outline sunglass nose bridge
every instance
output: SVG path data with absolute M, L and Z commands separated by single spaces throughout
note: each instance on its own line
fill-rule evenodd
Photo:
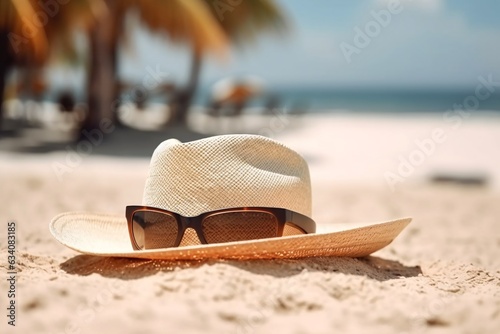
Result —
M 189 217 L 179 216 L 182 224 L 183 226 L 190 227 L 192 223 L 192 219 Z
M 179 245 L 180 246 L 198 245 L 202 243 L 199 238 L 196 231 L 192 228 L 188 226 L 184 232 L 183 236 Z
M 179 245 L 180 246 L 198 245 L 202 243 L 193 225 L 195 222 L 194 218 L 181 216 L 180 217 L 182 225 L 186 227 Z

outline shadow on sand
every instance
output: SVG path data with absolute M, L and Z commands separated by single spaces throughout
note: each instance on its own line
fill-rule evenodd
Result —
M 83 137 L 76 141 L 69 132 L 33 127 L 35 128 L 24 127 L 8 131 L 4 131 L 0 137 L 0 151 L 5 151 L 19 153 L 28 153 L 41 154 L 59 151 L 74 151 L 86 154 L 120 157 L 151 157 L 154 150 L 162 141 L 172 138 L 176 138 L 182 142 L 197 140 L 208 136 L 192 130 L 186 126 L 178 125 L 159 130 L 145 131 L 124 127 L 116 127 L 110 134 L 103 134 L 90 138 Z
M 396 261 L 388 260 L 373 256 L 361 258 L 333 257 L 323 257 L 299 259 L 255 260 L 237 261 L 233 260 L 187 261 L 143 260 L 138 259 L 105 257 L 86 255 L 79 255 L 68 260 L 61 264 L 61 268 L 68 274 L 86 276 L 96 273 L 106 277 L 128 280 L 136 279 L 154 275 L 160 272 L 170 272 L 176 269 L 197 268 L 207 265 L 224 264 L 259 275 L 270 275 L 276 277 L 288 277 L 300 274 L 305 269 L 311 272 L 336 272 L 348 275 L 357 275 L 380 281 L 418 276 L 422 272 L 420 267 L 407 267 Z

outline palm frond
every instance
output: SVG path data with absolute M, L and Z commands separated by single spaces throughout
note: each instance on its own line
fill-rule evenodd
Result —
M 48 42 L 47 37 L 43 28 L 43 24 L 37 15 L 33 3 L 36 1 L 24 0 L 2 0 L 0 10 L 0 29 L 7 33 L 10 43 L 10 51 L 4 50 L 1 52 L 10 52 L 16 61 L 29 62 L 41 62 L 46 59 L 48 52 Z
M 290 23 L 286 17 L 282 9 L 278 7 L 275 1 L 271 0 L 242 0 L 238 2 L 204 0 L 209 5 L 212 12 L 225 32 L 233 42 L 239 45 L 248 44 L 252 42 L 259 36 L 266 32 L 282 35 L 287 32 L 290 27 Z
M 213 52 L 220 55 L 224 55 L 227 50 L 227 39 L 225 34 L 211 13 L 205 2 L 201 0 L 171 0 L 167 1 L 147 0 L 138 1 L 128 0 L 122 0 L 122 5 L 135 9 L 138 13 L 142 23 L 150 29 L 150 30 L 166 34 L 173 42 L 191 44 L 196 51 L 201 53 L 206 52 Z

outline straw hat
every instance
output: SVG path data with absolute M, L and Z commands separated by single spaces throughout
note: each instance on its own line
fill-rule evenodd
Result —
M 223 135 L 185 143 L 172 139 L 163 142 L 154 150 L 141 204 L 174 212 L 186 217 L 191 217 L 215 210 L 240 207 L 268 207 L 288 209 L 311 218 L 311 191 L 308 165 L 299 154 L 278 142 L 265 137 L 253 135 Z M 59 242 L 79 252 L 95 255 L 155 259 L 211 259 L 215 258 L 234 259 L 292 258 L 319 256 L 339 256 L 358 257 L 368 255 L 388 245 L 410 222 L 408 218 L 373 224 L 362 224 L 358 227 L 328 233 L 296 234 L 293 229 L 285 230 L 283 237 L 213 244 L 201 244 L 190 228 L 186 231 L 179 247 L 147 250 L 133 250 L 125 214 L 115 215 L 75 212 L 57 215 L 50 224 L 50 231 Z

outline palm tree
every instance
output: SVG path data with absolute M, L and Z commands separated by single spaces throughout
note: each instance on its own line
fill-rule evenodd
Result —
M 3 100 L 7 77 L 11 69 L 16 65 L 39 64 L 46 60 L 48 53 L 48 43 L 46 35 L 43 29 L 40 29 L 41 23 L 35 13 L 32 1 L 26 0 L 9 0 L 5 1 L 0 1 L 0 51 L 0 91 L 0 131 L 2 127 L 3 113 Z M 27 18 L 32 18 L 29 22 Z
M 120 40 L 125 37 L 124 21 L 127 14 L 136 11 L 141 21 L 151 31 L 164 34 L 173 41 L 179 43 L 188 43 L 200 54 L 210 51 L 222 54 L 226 51 L 226 37 L 203 0 L 171 0 L 167 1 L 145 0 L 140 1 L 132 0 L 104 0 L 107 11 L 103 15 L 99 16 L 88 32 L 90 44 L 90 58 L 88 84 L 88 103 L 90 112 L 88 120 L 84 125 L 84 129 L 90 129 L 99 127 L 99 122 L 103 119 L 115 120 L 117 102 L 119 102 L 116 82 L 117 72 L 118 48 Z
M 279 33 L 283 33 L 287 30 L 288 24 L 283 12 L 273 0 L 241 0 L 238 2 L 230 2 L 205 0 L 211 11 L 212 15 L 216 18 L 219 25 L 232 43 L 239 47 L 252 42 L 262 33 L 267 31 Z M 174 121 L 179 122 L 185 122 L 188 110 L 197 88 L 202 62 L 202 58 L 200 52 L 194 47 L 192 54 L 191 67 L 190 69 L 189 80 L 186 86 L 178 95 L 178 106 Z
M 89 25 L 94 15 L 95 8 L 102 0 L 73 0 L 65 4 L 49 5 L 41 1 L 33 0 L 0 0 L 0 7 L 0 57 L 0 130 L 3 113 L 2 104 L 6 81 L 9 71 L 16 66 L 26 68 L 31 73 L 36 73 L 49 60 L 51 55 L 55 54 L 62 50 L 65 56 L 74 55 L 72 36 L 74 29 L 80 25 Z M 29 84 L 25 86 L 30 88 Z
M 226 37 L 214 19 L 203 0 L 171 0 L 167 1 L 145 0 L 73 0 L 65 4 L 60 4 L 57 9 L 52 8 L 52 13 L 47 12 L 43 2 L 36 0 L 0 0 L 0 74 L 0 96 L 3 97 L 7 75 L 10 69 L 17 65 L 41 66 L 49 59 L 49 49 L 63 50 L 66 57 L 74 54 L 72 34 L 75 23 L 82 23 L 89 37 L 88 96 L 89 116 L 83 127 L 89 129 L 99 127 L 101 119 L 114 119 L 113 99 L 115 95 L 115 81 L 117 70 L 117 52 L 119 40 L 124 36 L 123 24 L 126 14 L 135 10 L 146 27 L 153 31 L 166 34 L 173 42 L 186 42 L 200 52 L 214 51 L 223 54 L 226 50 Z M 34 30 L 27 34 L 27 27 Z M 40 21 L 45 18 L 45 22 Z

